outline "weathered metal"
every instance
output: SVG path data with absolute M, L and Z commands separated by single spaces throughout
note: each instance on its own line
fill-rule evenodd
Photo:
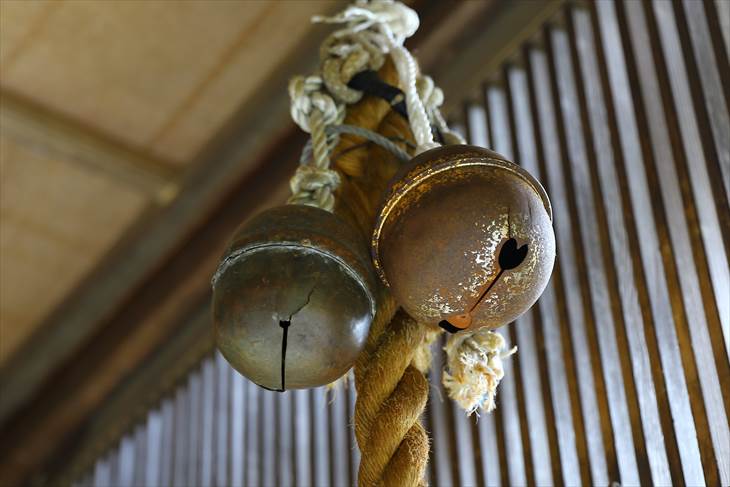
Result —
M 238 229 L 213 279 L 213 307 L 215 333 L 218 346 L 224 356 L 237 370 L 254 382 L 268 389 L 279 390 L 320 386 L 336 380 L 351 367 L 365 342 L 375 310 L 375 279 L 364 240 L 351 225 L 336 215 L 314 207 L 301 205 L 286 205 L 263 212 Z
M 420 154 L 397 173 L 381 206 L 372 239 L 373 258 L 377 272 L 403 307 L 415 318 L 424 323 L 438 325 L 452 332 L 471 327 L 496 328 L 512 321 L 531 307 L 544 290 L 551 273 L 555 256 L 555 243 L 550 202 L 542 186 L 524 169 L 492 151 L 468 145 L 452 145 L 437 148 Z

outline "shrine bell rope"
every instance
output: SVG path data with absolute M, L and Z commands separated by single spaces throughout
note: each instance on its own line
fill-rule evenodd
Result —
M 419 20 L 415 11 L 396 1 L 375 0 L 367 3 L 359 1 L 332 17 L 314 17 L 312 21 L 344 25 L 323 42 L 320 51 L 320 72 L 316 75 L 292 78 L 289 86 L 292 119 L 312 137 L 303 154 L 301 164 L 291 180 L 292 195 L 288 202 L 314 206 L 337 213 L 355 222 L 365 238 L 371 233 L 377 204 L 386 184 L 403 159 L 440 145 L 434 141 L 434 128 L 445 143 L 464 143 L 458 135 L 450 131 L 439 111 L 444 95 L 427 76 L 420 75 L 416 61 L 402 43 L 418 29 Z M 372 324 L 366 345 L 355 365 L 355 384 L 358 392 L 354 422 L 356 437 L 362 453 L 359 478 L 360 486 L 383 485 L 407 486 L 423 484 L 429 449 L 428 437 L 420 421 L 428 396 L 428 382 L 425 376 L 430 362 L 430 345 L 438 333 L 418 323 L 401 310 L 385 288 L 381 286 L 377 312 Z M 516 350 L 505 351 L 505 341 L 499 333 L 481 329 L 452 335 L 444 348 L 447 356 L 443 382 L 449 396 L 469 413 L 482 409 L 492 411 L 497 386 L 503 375 L 502 359 Z M 409 120 L 393 110 L 384 99 L 368 96 L 348 85 L 354 76 L 365 70 L 377 71 L 381 80 L 402 90 Z

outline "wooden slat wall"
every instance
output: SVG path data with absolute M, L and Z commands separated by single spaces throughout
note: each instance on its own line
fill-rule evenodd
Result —
M 568 7 L 485 84 L 482 100 L 467 100 L 455 123 L 473 143 L 488 146 L 520 163 L 543 182 L 553 203 L 558 259 L 552 280 L 536 306 L 503 332 L 520 350 L 508 363 L 495 414 L 469 418 L 447 399 L 440 385 L 442 351 L 435 350 L 431 397 L 423 420 L 434 441 L 428 475 L 431 485 L 607 485 L 616 480 L 623 485 L 730 485 L 730 364 L 728 356 L 730 337 L 730 77 L 727 23 L 723 24 L 724 1 L 595 2 L 586 7 Z M 358 454 L 351 425 L 355 394 L 351 387 L 332 398 L 322 389 L 275 394 L 247 382 L 216 355 L 205 360 L 180 387 L 78 481 L 78 485 L 350 485 L 356 481 Z

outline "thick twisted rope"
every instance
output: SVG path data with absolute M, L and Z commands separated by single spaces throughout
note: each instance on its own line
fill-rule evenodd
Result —
M 420 421 L 428 396 L 429 384 L 423 373 L 412 364 L 416 352 L 426 338 L 426 328 L 417 323 L 400 309 L 395 316 L 379 336 L 375 347 L 365 360 L 360 360 L 355 373 L 358 396 L 355 409 L 355 432 L 362 454 L 359 472 L 359 486 L 387 485 L 392 486 L 410 486 L 422 484 L 428 459 L 429 444 L 427 435 Z

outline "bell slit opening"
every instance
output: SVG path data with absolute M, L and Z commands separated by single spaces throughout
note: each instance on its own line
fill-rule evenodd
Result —
M 282 346 L 281 353 L 281 388 L 278 392 L 284 392 L 286 389 L 285 385 L 286 353 L 287 347 L 288 329 L 291 324 L 291 320 L 280 320 L 279 325 L 283 330 Z

